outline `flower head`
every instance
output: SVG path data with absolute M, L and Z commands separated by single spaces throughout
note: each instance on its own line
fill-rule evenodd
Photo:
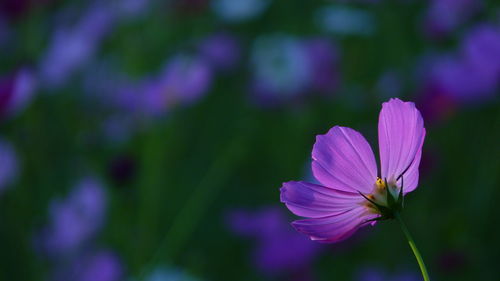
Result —
M 404 102 L 398 99 L 392 99 L 383 104 L 379 119 L 378 130 L 381 168 L 378 172 L 374 154 L 365 138 L 358 132 L 346 127 L 334 126 L 327 134 L 317 136 L 312 155 L 312 164 L 313 174 L 320 184 L 292 181 L 284 183 L 281 189 L 281 200 L 294 214 L 309 218 L 292 222 L 296 230 L 307 235 L 313 240 L 330 243 L 340 241 L 349 237 L 359 228 L 369 223 L 373 224 L 378 220 L 391 218 L 402 208 L 403 195 L 414 190 L 418 183 L 418 169 L 425 132 L 421 115 L 412 102 Z

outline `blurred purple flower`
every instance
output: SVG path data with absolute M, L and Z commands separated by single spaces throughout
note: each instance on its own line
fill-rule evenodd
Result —
M 362 268 L 356 275 L 354 280 L 357 281 L 420 281 L 423 279 L 419 275 L 409 271 L 403 271 L 396 274 L 390 275 L 383 271 L 377 268 Z
M 223 20 L 230 22 L 242 22 L 250 20 L 257 17 L 259 15 L 268 7 L 271 1 L 269 0 L 212 0 L 212 7 L 216 15 L 220 17 Z
M 474 70 L 485 76 L 498 84 L 500 80 L 500 25 L 480 24 L 469 30 L 462 42 L 462 54 L 464 63 L 468 65 Z
M 18 176 L 19 168 L 18 158 L 16 153 L 12 144 L 4 140 L 0 139 L 0 195 L 11 185 L 12 185 Z
M 254 261 L 258 269 L 264 273 L 272 275 L 282 273 L 295 273 L 307 270 L 313 260 L 319 252 L 320 248 L 306 237 L 296 233 L 288 223 L 285 214 L 279 209 L 275 207 L 267 207 L 254 212 L 239 210 L 235 210 L 230 213 L 228 217 L 228 223 L 231 230 L 235 233 L 242 236 L 257 239 L 257 244 L 253 254 Z
M 432 37 L 438 38 L 452 31 L 479 11 L 482 4 L 480 0 L 430 0 L 430 5 L 426 13 L 424 20 L 424 29 L 427 34 Z
M 52 256 L 65 256 L 73 254 L 78 250 L 97 233 L 103 224 L 106 208 L 106 194 L 100 182 L 92 178 L 85 178 L 78 183 L 66 199 L 58 199 L 52 202 L 49 212 L 49 224 L 41 233 L 40 241 L 42 249 Z
M 31 101 L 36 88 L 36 80 L 31 71 L 27 69 L 22 69 L 7 77 L 0 78 L 0 119 L 12 117 L 24 110 Z
M 311 89 L 324 93 L 331 93 L 338 87 L 339 81 L 339 57 L 337 49 L 330 41 L 320 38 L 310 40 L 305 43 L 305 47 L 308 53 L 312 72 L 311 77 Z
M 95 2 L 84 13 L 76 24 L 70 27 L 66 24 L 63 24 L 56 29 L 47 48 L 46 52 L 42 57 L 40 65 L 40 74 L 44 83 L 49 87 L 62 87 L 72 75 L 83 67 L 96 53 L 100 44 L 104 37 L 112 28 L 116 17 L 109 7 L 101 3 Z
M 500 85 L 500 26 L 483 23 L 473 27 L 466 33 L 461 43 L 460 52 L 452 54 L 436 56 L 431 56 L 424 58 L 420 72 L 423 88 L 420 92 L 420 103 L 429 109 L 422 108 L 426 115 L 439 117 L 442 112 L 450 112 L 457 105 L 473 105 L 494 99 Z M 439 109 L 437 105 L 445 107 Z
M 295 38 L 284 35 L 268 35 L 257 38 L 253 45 L 251 57 L 253 70 L 253 84 L 251 89 L 254 98 L 259 104 L 266 105 L 272 105 L 292 100 L 296 98 L 305 91 L 310 84 L 312 77 L 312 67 L 309 54 L 303 42 Z
M 218 70 L 228 70 L 235 66 L 240 58 L 240 48 L 239 44 L 234 36 L 226 33 L 218 33 L 204 39 L 201 43 L 199 47 L 201 56 L 210 63 L 212 67 Z
M 353 8 L 347 6 L 335 5 L 331 5 L 322 7 L 316 11 L 315 15 L 316 23 L 321 30 L 338 35 L 370 36 L 375 32 L 376 24 L 375 19 L 371 13 L 365 10 Z
M 200 58 L 195 56 L 181 55 L 177 55 L 168 61 L 161 74 L 145 85 L 143 96 L 143 110 L 145 114 L 158 115 L 166 112 L 173 107 L 177 105 L 185 106 L 193 104 L 205 95 L 208 91 L 211 85 L 213 75 L 210 67 L 207 62 Z
M 65 281 L 69 280 L 76 281 L 117 281 L 122 280 L 123 274 L 123 267 L 118 257 L 113 252 L 106 250 L 100 250 L 95 252 L 83 254 L 72 261 L 69 266 L 60 268 L 56 273 L 54 279 L 56 281 Z

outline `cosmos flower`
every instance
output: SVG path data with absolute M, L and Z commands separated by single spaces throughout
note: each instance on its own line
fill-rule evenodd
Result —
M 42 231 L 40 238 L 40 245 L 44 251 L 53 256 L 68 256 L 81 249 L 82 245 L 91 239 L 103 225 L 106 208 L 106 195 L 101 184 L 96 180 L 92 178 L 85 178 L 78 183 L 68 197 L 62 200 L 55 200 L 50 207 L 49 213 L 50 219 L 49 225 Z
M 474 72 L 478 72 L 482 75 L 487 77 L 491 84 L 498 86 L 500 81 L 500 25 L 495 25 L 486 23 L 482 23 L 475 26 L 468 31 L 461 44 L 461 53 L 465 64 L 469 65 Z
M 302 41 L 294 37 L 281 34 L 265 35 L 257 38 L 252 47 L 251 56 L 253 75 L 252 94 L 257 103 L 265 105 L 271 105 L 295 99 L 306 90 L 311 80 L 311 63 L 309 53 Z
M 204 96 L 208 91 L 212 83 L 213 75 L 211 68 L 207 62 L 198 56 L 193 56 L 184 54 L 180 54 L 171 58 L 167 63 L 161 73 L 156 77 L 145 83 L 143 91 L 142 109 L 145 115 L 158 115 L 166 112 L 176 105 L 185 106 L 193 104 Z
M 496 91 L 500 85 L 500 27 L 489 24 L 481 24 L 472 28 L 466 33 L 461 45 L 460 52 L 453 54 L 439 56 L 435 56 L 426 63 L 424 83 L 425 87 L 446 96 L 457 104 L 469 105 L 479 103 L 493 99 Z
M 378 174 L 375 157 L 368 143 L 360 133 L 347 127 L 335 126 L 327 134 L 317 136 L 312 153 L 312 167 L 314 176 L 322 184 L 316 184 L 300 181 L 292 181 L 284 183 L 281 189 L 281 200 L 293 214 L 308 218 L 295 221 L 292 224 L 296 230 L 307 235 L 313 240 L 329 243 L 337 242 L 349 237 L 361 227 L 369 223 L 373 224 L 378 220 L 392 218 L 402 209 L 403 195 L 414 190 L 418 183 L 418 170 L 425 133 L 422 117 L 412 102 L 404 102 L 398 99 L 391 99 L 384 103 L 380 112 L 378 130 L 381 168 Z
M 273 207 L 266 207 L 254 212 L 243 210 L 235 210 L 230 213 L 228 217 L 229 226 L 233 232 L 242 236 L 250 237 L 257 240 L 257 244 L 254 250 L 253 257 L 256 267 L 262 272 L 266 274 L 271 275 L 282 273 L 296 273 L 306 270 L 318 253 L 320 249 L 316 244 L 310 241 L 304 236 L 299 234 L 292 229 L 287 222 L 286 216 L 280 209 Z
M 55 88 L 64 86 L 67 81 L 71 78 L 73 74 L 82 69 L 97 52 L 100 45 L 104 38 L 114 26 L 116 17 L 110 8 L 102 4 L 91 4 L 89 8 L 83 13 L 79 21 L 73 25 L 63 24 L 57 27 L 41 60 L 39 69 L 42 80 L 46 86 Z

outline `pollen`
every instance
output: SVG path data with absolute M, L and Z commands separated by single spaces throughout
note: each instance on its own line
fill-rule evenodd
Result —
M 386 185 L 384 181 L 380 178 L 378 176 L 375 184 L 378 190 L 382 190 L 386 189 Z

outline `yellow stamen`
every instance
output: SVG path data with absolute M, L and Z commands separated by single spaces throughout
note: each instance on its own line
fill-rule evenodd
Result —
M 382 190 L 386 188 L 385 182 L 381 179 L 382 178 L 377 177 L 376 184 L 376 186 L 378 190 Z

